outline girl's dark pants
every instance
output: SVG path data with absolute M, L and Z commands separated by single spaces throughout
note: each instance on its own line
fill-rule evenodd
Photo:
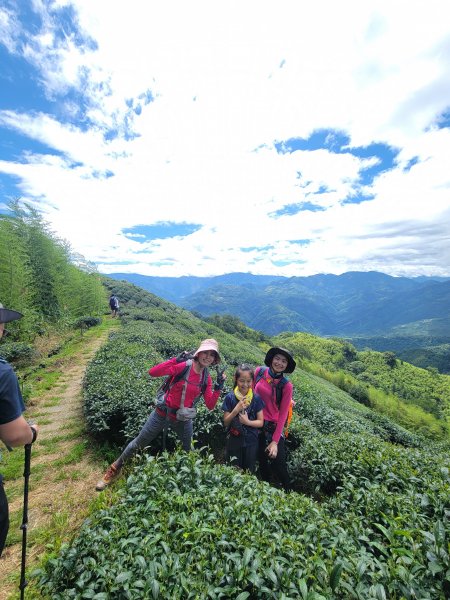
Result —
M 285 441 L 284 437 L 281 437 L 278 443 L 278 451 L 276 459 L 269 459 L 267 453 L 266 454 L 267 441 L 265 432 L 262 429 L 258 440 L 259 444 L 258 451 L 259 469 L 261 477 L 264 481 L 271 482 L 271 474 L 274 474 L 281 484 L 285 491 L 292 490 L 289 474 L 287 469 Z
M 255 473 L 256 467 L 256 462 L 258 450 L 258 444 L 256 443 L 244 446 L 243 443 L 242 436 L 236 436 L 230 435 L 227 441 L 226 456 L 226 460 L 233 465 L 238 467 L 251 473 Z

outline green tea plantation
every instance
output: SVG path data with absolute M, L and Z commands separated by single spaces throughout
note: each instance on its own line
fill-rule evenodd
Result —
M 97 499 L 97 506 L 74 539 L 37 574 L 44 598 L 139 599 L 276 599 L 443 600 L 450 597 L 450 465 L 448 440 L 429 439 L 360 403 L 330 383 L 298 368 L 291 377 L 295 391 L 295 413 L 288 436 L 289 466 L 295 491 L 288 493 L 221 463 L 225 441 L 220 403 L 212 412 L 200 407 L 194 427 L 197 450 L 187 454 L 176 448 L 175 439 L 169 439 L 168 451 L 162 451 L 159 439 L 126 469 L 126 476 Z M 124 443 L 137 433 L 150 412 L 160 380 L 152 380 L 147 373 L 150 366 L 183 350 L 196 348 L 202 338 L 216 337 L 227 369 L 227 383 L 230 388 L 234 366 L 242 362 L 261 365 L 268 345 L 234 337 L 208 322 L 127 284 L 130 303 L 122 313 L 122 329 L 113 335 L 91 363 L 84 380 L 85 414 L 92 437 L 100 442 L 108 442 L 118 452 Z

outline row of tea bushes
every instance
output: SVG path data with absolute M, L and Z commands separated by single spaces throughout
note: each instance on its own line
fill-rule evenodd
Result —
M 211 497 L 205 493 L 203 512 L 215 506 L 211 498 L 227 497 L 227 501 L 240 507 L 236 514 L 252 510 L 255 495 L 249 493 L 246 503 L 240 494 L 244 481 L 251 481 L 257 496 L 278 498 L 289 513 L 281 530 L 287 539 L 301 530 L 316 532 L 319 537 L 308 549 L 314 548 L 306 576 L 290 572 L 292 588 L 275 588 L 263 581 L 268 591 L 257 593 L 238 579 L 241 598 L 298 597 L 355 598 L 440 599 L 449 594 L 449 448 L 425 440 L 352 400 L 346 393 L 298 368 L 292 377 L 295 390 L 296 410 L 288 440 L 290 469 L 296 489 L 320 500 L 320 505 L 297 494 L 285 496 L 280 491 L 241 476 L 233 469 L 218 466 Z M 119 441 L 135 435 L 148 414 L 159 380 L 151 381 L 147 374 L 148 367 L 184 349 L 194 348 L 203 337 L 217 337 L 223 358 L 229 366 L 243 361 L 261 365 L 264 352 L 182 311 L 162 310 L 158 307 L 131 311 L 125 316 L 123 330 L 115 335 L 91 365 L 86 378 L 86 402 L 91 412 L 90 428 L 97 436 Z M 200 403 L 195 429 L 198 447 L 209 446 L 220 460 L 225 442 L 220 407 L 208 412 Z M 171 580 L 164 588 L 157 574 L 161 561 L 152 555 L 145 563 L 153 572 L 157 585 L 142 577 L 134 587 L 144 585 L 148 598 L 158 589 L 162 597 L 170 597 L 168 590 L 173 588 L 183 598 L 181 583 Z M 135 503 L 146 502 L 149 488 L 141 489 L 138 476 L 130 480 L 131 487 L 126 492 L 132 515 Z M 193 485 L 205 466 L 196 453 L 188 465 L 177 463 L 180 469 L 190 473 Z M 175 470 L 170 458 L 149 460 L 151 476 L 143 471 L 144 479 L 156 476 L 157 465 L 165 464 L 169 474 Z M 214 580 L 207 595 L 197 594 L 199 598 L 227 597 L 227 588 Z M 332 562 L 326 561 L 328 547 L 319 534 L 323 530 L 324 536 L 338 542 Z M 204 544 L 202 532 L 189 532 L 188 540 L 194 549 Z M 84 543 L 82 537 L 69 552 L 76 564 Z M 275 564 L 281 573 L 287 559 L 284 555 Z M 204 575 L 194 570 L 195 579 L 199 577 L 199 588 L 205 584 Z M 180 495 L 174 483 L 167 483 L 175 492 L 175 505 Z M 172 548 L 169 531 L 162 540 Z M 128 376 L 119 364 L 124 355 Z M 225 477 L 225 492 L 221 491 L 223 473 L 231 473 Z M 304 560 L 304 550 L 295 544 L 295 549 Z M 119 583 L 135 577 L 121 574 Z M 316 567 L 327 572 L 320 580 Z M 267 511 L 266 518 L 277 520 L 272 512 Z M 128 597 L 140 597 L 130 588 Z M 183 491 L 182 501 L 187 508 L 187 496 Z M 159 487 L 150 491 L 158 499 Z M 306 500 L 311 510 L 303 514 Z M 81 583 L 89 588 L 87 580 L 80 578 Z M 264 553 L 265 564 L 270 557 Z M 153 449 L 160 450 L 158 442 Z
M 342 501 L 319 504 L 304 496 L 294 493 L 288 495 L 233 468 L 216 465 L 211 456 L 202 458 L 198 453 L 178 453 L 140 458 L 125 483 L 115 494 L 111 506 L 97 510 L 83 526 L 78 537 L 40 572 L 40 581 L 45 593 L 54 600 L 90 598 L 100 600 L 109 598 L 138 599 L 144 598 L 179 599 L 301 599 L 308 600 L 355 599 L 444 599 L 448 591 L 448 552 L 445 548 L 445 531 L 441 522 L 432 533 L 421 530 L 422 520 L 410 535 L 402 519 L 381 522 L 375 505 L 372 523 Z M 351 493 L 347 489 L 342 497 L 349 503 Z

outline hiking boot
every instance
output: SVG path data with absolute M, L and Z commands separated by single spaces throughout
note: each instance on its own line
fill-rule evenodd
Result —
M 102 478 L 96 485 L 96 490 L 101 491 L 103 490 L 120 476 L 121 471 L 121 467 L 117 467 L 113 464 L 111 464 L 105 473 Z

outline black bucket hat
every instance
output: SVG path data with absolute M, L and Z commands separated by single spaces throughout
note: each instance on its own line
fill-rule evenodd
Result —
M 291 353 L 287 350 L 283 348 L 278 347 L 270 348 L 265 357 L 264 362 L 266 366 L 271 367 L 273 358 L 276 354 L 282 354 L 288 360 L 288 364 L 285 370 L 286 373 L 292 373 L 296 367 L 296 363 Z
M 4 308 L 2 304 L 0 302 L 0 323 L 7 323 L 12 321 L 17 320 L 23 317 L 22 313 L 20 313 L 16 311 Z

